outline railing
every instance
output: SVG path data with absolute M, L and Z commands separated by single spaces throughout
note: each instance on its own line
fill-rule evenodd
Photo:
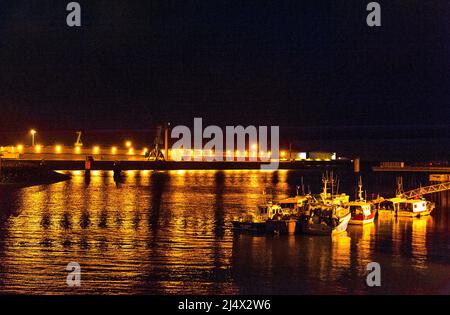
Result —
M 450 190 L 450 182 L 446 182 L 448 183 L 443 183 L 422 187 L 402 193 L 404 194 L 402 195 L 407 198 L 413 198 L 416 196 L 422 196 L 422 195 L 434 193 Z

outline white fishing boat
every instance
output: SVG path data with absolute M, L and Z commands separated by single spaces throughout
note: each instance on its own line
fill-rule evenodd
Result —
M 435 206 L 434 202 L 430 202 L 425 199 L 418 196 L 413 199 L 409 199 L 404 197 L 403 190 L 403 184 L 402 179 L 400 176 L 397 180 L 397 186 L 396 197 L 384 200 L 378 204 L 380 215 L 391 215 L 399 217 L 420 217 L 430 215 L 433 210 L 434 210 Z
M 349 222 L 351 218 L 351 214 L 348 210 L 348 208 L 337 205 L 323 205 L 315 209 L 311 209 L 309 214 L 302 217 L 298 222 L 300 226 L 300 231 L 305 234 L 324 235 L 334 235 L 346 231 Z
M 331 180 L 331 193 L 328 193 L 328 185 L 329 180 L 327 177 L 323 177 L 323 190 L 319 197 L 316 201 L 310 203 L 307 211 L 299 217 L 298 222 L 300 232 L 307 234 L 324 235 L 332 235 L 346 231 L 349 222 L 351 217 L 347 203 L 348 205 L 349 196 L 345 194 L 334 194 L 333 184 L 333 180 Z
M 435 204 L 424 199 L 406 199 L 399 195 L 398 197 L 388 199 L 380 203 L 379 207 L 379 211 L 380 215 L 392 215 L 400 217 L 418 217 L 430 215 L 435 208 Z

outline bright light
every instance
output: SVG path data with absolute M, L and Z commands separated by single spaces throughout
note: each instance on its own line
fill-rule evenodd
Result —
M 133 148 L 129 148 L 128 153 L 130 155 L 134 154 L 134 149 Z
M 286 152 L 285 151 L 281 151 L 280 153 L 281 157 L 285 157 L 286 156 Z
M 143 155 L 146 155 L 148 151 L 148 148 L 144 148 L 143 151 Z
M 35 148 L 36 153 L 40 153 L 41 151 L 41 145 L 36 145 Z
M 76 154 L 80 154 L 81 148 L 77 146 L 76 148 L 75 146 L 75 152 Z
M 35 135 L 37 133 L 36 130 L 32 129 L 31 128 L 30 133 L 31 135 Z
M 268 151 L 267 154 L 268 157 L 271 157 L 272 153 L 271 151 Z
M 63 148 L 59 145 L 58 144 L 55 148 L 56 153 L 61 153 L 62 149 Z
M 93 149 L 93 154 L 99 154 L 100 148 L 97 146 L 96 145 Z
M 116 154 L 117 150 L 117 148 L 116 147 L 112 147 L 111 149 L 111 153 L 114 154 Z
M 257 148 L 257 144 L 253 144 L 252 147 L 253 150 L 256 150 Z
M 23 145 L 19 144 L 18 146 L 17 144 L 17 148 L 20 153 L 23 149 Z
M 129 148 L 131 147 L 132 143 L 131 141 L 126 141 L 125 144 L 126 147 Z

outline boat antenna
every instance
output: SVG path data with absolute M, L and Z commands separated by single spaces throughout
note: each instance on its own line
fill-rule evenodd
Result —
M 397 186 L 396 195 L 399 196 L 403 195 L 403 178 L 402 176 L 398 176 L 396 180 L 397 182 Z
M 335 195 L 334 194 L 334 178 L 333 173 L 331 170 L 329 179 L 330 185 L 331 196 Z
M 302 191 L 302 195 L 305 195 L 305 192 L 304 179 L 302 175 L 301 180 L 301 185 Z
M 323 183 L 323 198 L 325 199 L 327 196 L 327 187 L 328 179 L 327 177 L 323 177 L 322 181 Z
M 358 183 L 359 190 L 358 191 L 358 196 L 359 200 L 363 200 L 362 182 L 362 179 L 360 175 Z

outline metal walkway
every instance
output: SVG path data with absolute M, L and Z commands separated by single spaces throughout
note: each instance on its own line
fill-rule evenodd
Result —
M 422 196 L 422 195 L 434 193 L 450 190 L 450 182 L 445 182 L 447 183 L 443 183 L 422 187 L 402 193 L 404 194 L 402 195 L 407 198 L 413 198 L 416 196 Z

